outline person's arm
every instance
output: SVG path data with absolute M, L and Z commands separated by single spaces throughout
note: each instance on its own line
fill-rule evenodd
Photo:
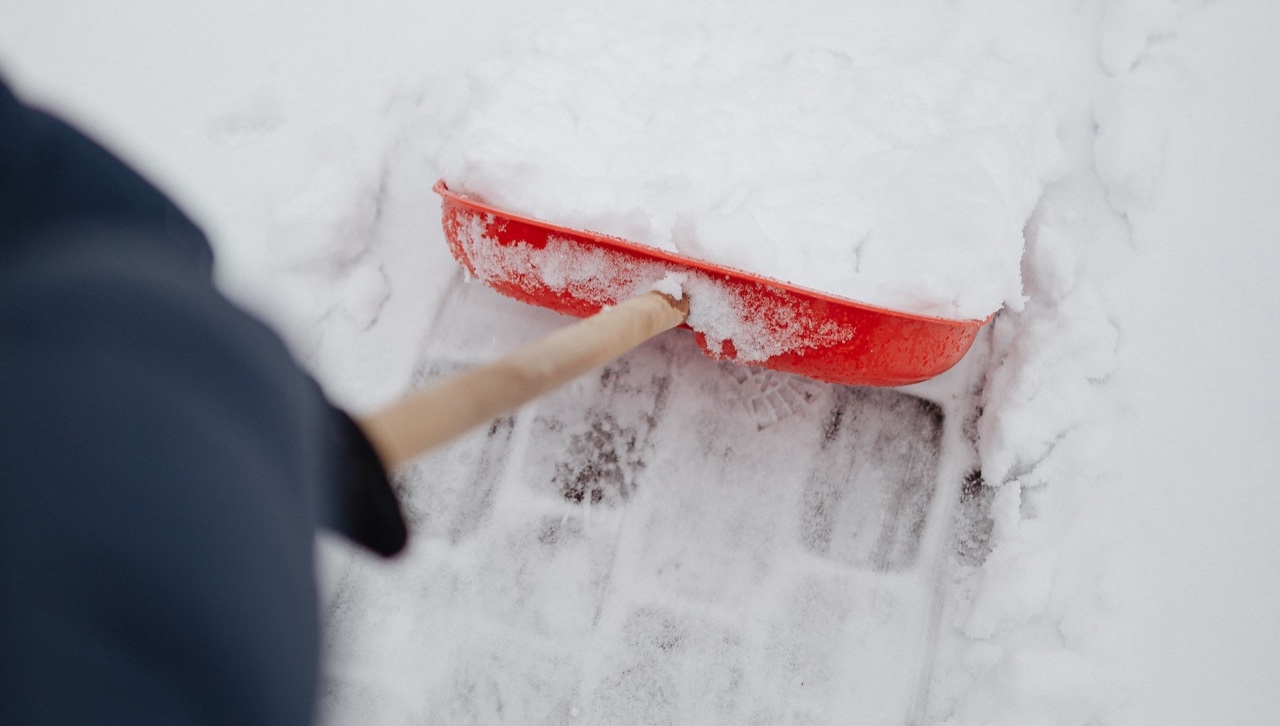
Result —
M 30 724 L 307 724 L 310 720 L 319 655 L 311 544 L 322 501 L 309 475 L 320 406 L 267 334 L 248 320 L 227 318 L 211 301 L 173 281 L 172 269 L 133 253 L 109 260 L 84 252 L 0 275 L 0 585 L 0 722 Z M 70 254 L 79 245 L 129 247 L 127 234 L 99 231 L 78 240 L 56 239 Z
M 0 85 L 0 643 L 0 723 L 49 724 L 306 724 L 311 718 L 316 686 L 318 632 L 313 565 L 314 528 L 327 523 L 382 554 L 396 553 L 405 543 L 405 524 L 382 467 L 358 428 L 328 402 L 272 331 L 227 301 L 212 285 L 209 249 L 195 226 L 156 190 L 105 151 L 45 114 L 23 108 Z

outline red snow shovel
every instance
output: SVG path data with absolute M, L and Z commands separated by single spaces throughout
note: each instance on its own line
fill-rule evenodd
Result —
M 618 238 L 559 226 L 512 214 L 448 189 L 443 179 L 433 187 L 442 198 L 443 227 L 453 255 L 469 273 L 505 296 L 584 319 L 489 366 L 482 366 L 401 401 L 362 422 L 386 461 L 397 464 L 460 434 L 622 354 L 655 335 L 673 327 L 698 328 L 700 302 L 738 315 L 730 329 L 745 337 L 712 340 L 706 331 L 695 330 L 695 340 L 708 356 L 847 385 L 894 386 L 919 382 L 948 370 L 965 355 L 985 321 L 933 318 L 875 307 Z M 677 280 L 684 299 L 653 291 L 664 278 Z

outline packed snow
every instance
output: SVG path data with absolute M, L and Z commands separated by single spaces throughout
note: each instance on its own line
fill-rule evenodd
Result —
M 431 7 L 403 0 L 345 3 L 99 4 L 0 0 L 0 70 L 25 96 L 63 111 L 169 188 L 214 234 L 224 288 L 274 322 L 334 398 L 361 411 L 557 328 L 564 319 L 502 298 L 464 277 L 447 251 L 431 186 L 440 177 L 501 206 L 895 307 L 954 317 L 995 317 L 966 359 L 946 376 L 902 390 L 850 389 L 704 359 L 683 330 L 666 334 L 616 363 L 407 467 L 397 478 L 416 536 L 405 557 L 382 563 L 326 537 L 321 545 L 322 607 L 328 619 L 324 723 L 1267 724 L 1280 712 L 1280 568 L 1277 338 L 1280 207 L 1280 90 L 1273 81 L 1280 7 L 1265 0 L 1103 0 L 744 3 L 476 3 Z M 698 281 L 660 271 L 637 285 L 687 293 Z M 583 264 L 561 268 L 566 280 L 591 281 Z

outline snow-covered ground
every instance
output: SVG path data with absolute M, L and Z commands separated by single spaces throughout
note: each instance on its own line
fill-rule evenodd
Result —
M 463 282 L 443 243 L 432 184 L 443 172 L 465 177 L 515 125 L 494 124 L 483 95 L 586 73 L 575 65 L 662 51 L 652 77 L 669 78 L 703 41 L 761 69 L 761 95 L 793 106 L 818 103 L 807 127 L 765 113 L 760 124 L 787 146 L 762 152 L 740 122 L 662 137 L 682 164 L 732 139 L 719 161 L 741 189 L 725 192 L 691 167 L 657 185 L 649 220 L 622 175 L 594 177 L 592 220 L 700 235 L 794 226 L 808 215 L 856 236 L 861 222 L 820 194 L 787 196 L 786 216 L 771 213 L 770 167 L 836 149 L 901 148 L 911 180 L 932 162 L 919 139 L 933 133 L 951 161 L 998 147 L 1003 165 L 985 165 L 992 188 L 1024 190 L 965 218 L 972 229 L 1022 229 L 1021 270 L 981 266 L 987 301 L 1004 299 L 1011 279 L 1022 289 L 954 372 L 904 391 L 861 392 L 709 362 L 678 332 L 415 465 L 400 476 L 418 537 L 401 561 L 380 564 L 326 540 L 322 552 L 330 640 L 325 720 L 335 723 L 633 723 L 1266 724 L 1280 712 L 1280 533 L 1273 523 L 1280 506 L 1280 385 L 1270 370 L 1280 351 L 1273 320 L 1280 311 L 1280 87 L 1274 83 L 1280 5 L 1263 0 L 803 2 L 778 15 L 752 2 L 652 15 L 667 4 L 327 2 L 0 2 L 0 71 L 31 99 L 49 103 L 122 152 L 185 203 L 216 239 L 225 289 L 274 320 L 337 400 L 364 410 L 455 367 L 490 357 L 563 322 Z M 752 75 L 719 70 L 672 95 L 684 102 L 661 110 L 663 95 L 629 96 L 668 135 L 682 112 L 730 109 L 752 94 Z M 907 183 L 868 190 L 888 240 L 906 229 L 928 229 Z M 574 144 L 621 145 L 616 114 L 580 115 Z M 792 43 L 812 88 L 797 86 L 752 38 Z M 632 28 L 638 47 L 575 53 L 597 22 L 603 39 Z M 840 261 L 823 247 L 788 261 L 830 275 Z M 539 99 L 575 100 L 555 85 L 520 99 L 538 132 Z M 617 148 L 621 173 L 662 161 Z M 747 200 L 745 217 L 704 202 L 719 194 Z M 526 166 L 511 174 L 512 186 L 562 175 Z M 825 98 L 861 120 L 850 128 L 822 111 Z M 667 207 L 675 188 L 705 204 Z M 846 67 L 817 52 L 836 47 L 856 63 Z M 746 250 L 774 254 L 777 237 Z

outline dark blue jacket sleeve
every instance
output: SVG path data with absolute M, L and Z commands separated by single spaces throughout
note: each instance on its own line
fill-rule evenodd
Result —
M 0 84 L 0 724 L 307 724 L 311 720 L 317 680 L 318 630 L 313 554 L 315 528 L 326 525 L 385 555 L 402 549 L 406 534 L 400 509 L 382 466 L 358 427 L 328 401 L 271 330 L 221 297 L 211 282 L 212 253 L 196 226 L 152 186 L 88 139 L 46 114 L 23 107 Z

